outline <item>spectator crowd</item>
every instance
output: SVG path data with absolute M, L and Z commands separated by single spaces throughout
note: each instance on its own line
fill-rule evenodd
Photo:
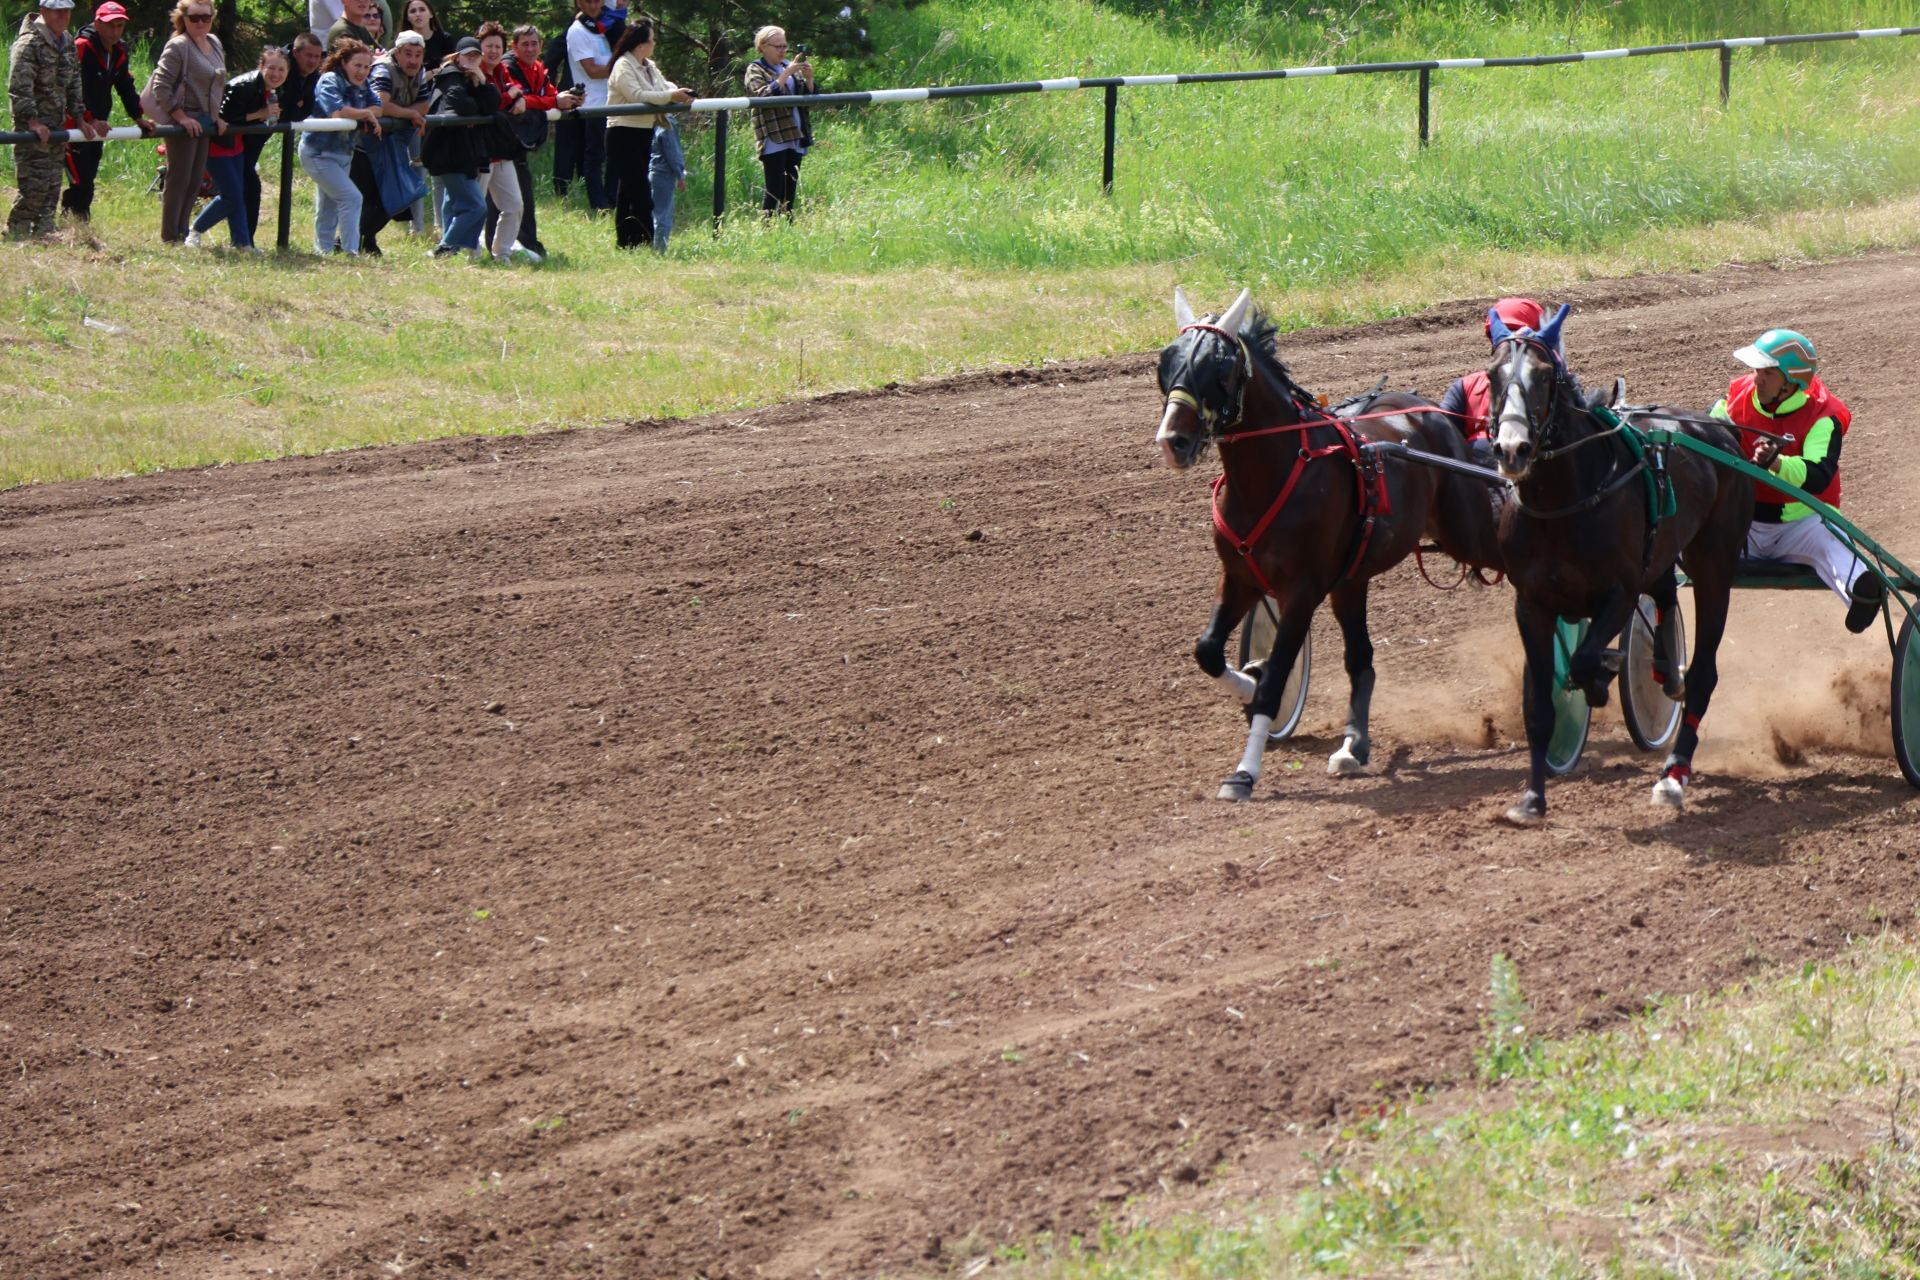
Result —
M 37 237 L 55 232 L 60 214 L 87 221 L 116 97 L 128 122 L 150 137 L 160 124 L 180 127 L 162 145 L 161 241 L 205 247 L 223 222 L 233 249 L 255 253 L 262 187 L 257 168 L 268 134 L 232 132 L 239 127 L 327 119 L 352 122 L 346 130 L 300 132 L 298 162 L 316 189 L 315 253 L 380 254 L 379 233 L 400 222 L 415 236 L 436 236 L 434 256 L 537 262 L 543 257 L 530 156 L 552 144 L 552 194 L 563 199 L 578 181 L 592 210 L 610 215 L 618 248 L 665 250 L 673 226 L 675 194 L 684 189 L 685 158 L 673 116 L 665 112 L 575 116 L 577 108 L 690 104 L 696 99 L 654 64 L 654 24 L 597 0 L 574 0 L 574 18 L 549 40 L 536 26 L 486 22 L 469 35 L 444 31 L 430 0 L 309 0 L 310 30 L 261 52 L 255 67 L 234 75 L 214 27 L 214 0 L 177 0 L 166 39 L 143 89 L 130 72 L 127 44 L 128 12 L 120 0 L 98 0 L 89 23 L 73 33 L 75 0 L 38 0 L 12 47 L 8 91 L 13 130 L 35 136 L 14 146 L 19 193 L 7 220 L 11 235 Z M 752 110 L 767 215 L 793 212 L 801 161 L 813 143 L 809 115 L 801 107 L 770 105 Z M 815 92 L 806 45 L 791 46 L 782 27 L 762 26 L 743 80 L 748 96 L 769 99 Z M 204 185 L 215 193 L 195 216 Z M 63 128 L 80 140 L 52 137 Z

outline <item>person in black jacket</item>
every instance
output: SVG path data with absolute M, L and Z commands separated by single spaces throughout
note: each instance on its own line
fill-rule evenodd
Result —
M 186 244 L 200 247 L 203 235 L 224 219 L 229 222 L 231 242 L 238 249 L 253 249 L 261 187 L 255 166 L 268 134 L 234 136 L 231 132 L 210 143 L 208 168 L 219 193 L 194 220 Z M 219 116 L 231 126 L 277 123 L 280 113 L 279 92 L 289 77 L 287 53 L 272 45 L 261 51 L 258 68 L 228 81 L 220 105 Z
M 302 32 L 284 49 L 292 66 L 289 75 L 281 91 L 282 121 L 290 124 L 309 118 L 313 108 L 313 96 L 316 88 L 325 51 L 320 38 L 310 32 Z
M 445 125 L 428 130 L 421 157 L 428 172 L 444 181 L 441 214 L 443 239 L 433 252 L 436 257 L 449 256 L 464 251 L 477 258 L 485 217 L 484 179 L 490 168 L 488 126 Z M 504 127 L 507 118 L 500 112 L 501 94 L 481 69 L 482 55 L 480 41 L 469 36 L 458 40 L 455 51 L 436 72 L 430 116 L 491 117 Z
M 141 108 L 139 90 L 129 70 L 129 57 L 123 38 L 129 20 L 127 11 L 118 0 L 105 0 L 95 11 L 94 20 L 76 37 L 75 50 L 81 73 L 82 95 L 87 113 L 97 122 L 108 121 L 114 96 L 117 92 L 128 118 L 146 134 L 153 134 L 154 125 Z M 61 199 L 62 207 L 79 220 L 88 221 L 104 142 L 69 142 L 65 153 L 69 184 Z

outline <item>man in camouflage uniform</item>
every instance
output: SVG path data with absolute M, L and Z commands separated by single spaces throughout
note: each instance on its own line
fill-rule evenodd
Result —
M 71 119 L 90 141 L 96 132 L 83 104 L 78 63 L 68 32 L 75 0 L 39 0 L 39 14 L 28 16 L 12 49 L 8 88 L 14 131 L 32 131 L 41 141 L 17 144 L 14 149 L 19 195 L 9 215 L 8 231 L 20 235 L 45 235 L 56 229 L 66 141 L 49 141 L 50 131 L 64 129 Z

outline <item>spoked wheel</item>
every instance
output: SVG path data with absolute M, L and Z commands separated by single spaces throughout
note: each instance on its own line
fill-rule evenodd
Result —
M 1555 627 L 1552 685 L 1555 720 L 1546 753 L 1546 766 L 1552 776 L 1564 776 L 1575 767 L 1583 754 L 1589 732 L 1592 713 L 1584 691 L 1569 685 L 1569 673 L 1572 654 L 1584 639 L 1589 625 L 1585 619 L 1575 622 L 1557 620 Z
M 1304 713 L 1311 669 L 1312 639 L 1310 631 L 1305 638 L 1282 692 L 1279 708 L 1269 733 L 1269 742 L 1280 742 L 1292 736 Z M 1245 617 L 1241 627 L 1240 666 L 1242 670 L 1265 663 L 1272 653 L 1277 637 L 1279 618 L 1277 603 L 1270 597 L 1263 597 Z
M 1903 774 L 1911 786 L 1920 787 L 1920 652 L 1916 652 L 1914 619 L 1910 614 L 1904 621 L 1894 648 L 1892 671 L 1892 733 L 1896 757 Z
M 1642 594 L 1636 606 L 1624 642 L 1624 658 L 1619 678 L 1622 712 L 1631 739 L 1641 751 L 1662 751 L 1672 744 L 1684 714 L 1683 704 L 1670 699 L 1654 673 L 1655 641 L 1655 605 L 1651 598 Z M 1677 651 L 1669 660 L 1680 663 L 1687 649 L 1684 622 L 1676 607 L 1673 618 L 1673 634 Z

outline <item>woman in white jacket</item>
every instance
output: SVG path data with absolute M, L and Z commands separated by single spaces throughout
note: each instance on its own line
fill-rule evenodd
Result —
M 628 250 L 652 243 L 653 213 L 649 171 L 656 115 L 651 113 L 615 114 L 608 118 L 607 139 L 608 176 L 613 190 L 617 247 Z M 612 52 L 613 64 L 608 77 L 608 106 L 639 104 L 659 105 L 694 102 L 694 93 L 665 79 L 650 58 L 656 42 L 650 21 L 636 20 L 629 25 Z

